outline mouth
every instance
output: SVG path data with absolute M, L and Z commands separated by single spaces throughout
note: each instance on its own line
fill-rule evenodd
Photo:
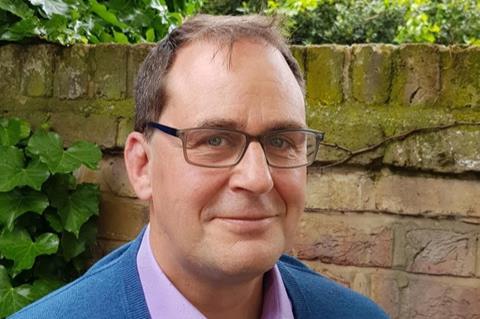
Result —
M 256 217 L 248 216 L 242 217 L 244 216 L 236 216 L 232 217 L 217 217 L 213 220 L 223 224 L 221 225 L 230 231 L 239 234 L 247 234 L 262 233 L 268 230 L 270 227 L 276 220 L 278 216 L 264 216 Z

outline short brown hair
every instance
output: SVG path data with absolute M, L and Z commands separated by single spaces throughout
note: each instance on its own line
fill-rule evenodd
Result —
M 303 76 L 299 67 L 292 55 L 285 39 L 281 34 L 275 19 L 257 15 L 243 16 L 220 16 L 198 15 L 189 19 L 181 26 L 172 31 L 152 49 L 146 58 L 139 72 L 136 85 L 136 94 L 135 131 L 144 132 L 148 138 L 150 135 L 146 128 L 148 122 L 157 121 L 167 100 L 166 87 L 166 76 L 174 60 L 177 51 L 185 45 L 194 41 L 203 40 L 215 41 L 221 46 L 232 48 L 233 44 L 240 39 L 246 38 L 263 41 L 271 45 L 280 51 L 304 93 L 305 87 Z

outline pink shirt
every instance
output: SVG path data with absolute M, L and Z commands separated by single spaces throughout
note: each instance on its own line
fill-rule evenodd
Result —
M 153 319 L 164 318 L 199 319 L 205 319 L 207 318 L 191 304 L 176 288 L 166 276 L 156 262 L 151 250 L 149 236 L 150 227 L 148 225 L 145 231 L 137 257 L 137 265 L 141 282 L 147 305 L 150 314 Z M 270 271 L 266 273 L 264 293 L 264 304 L 261 319 L 294 319 L 291 304 L 277 266 L 275 265 Z

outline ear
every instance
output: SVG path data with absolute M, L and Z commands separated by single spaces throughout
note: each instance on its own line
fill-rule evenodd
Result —
M 147 200 L 151 199 L 152 192 L 149 163 L 149 145 L 144 136 L 144 135 L 138 132 L 131 132 L 127 138 L 124 150 L 124 159 L 126 168 L 130 182 L 138 198 L 143 200 Z

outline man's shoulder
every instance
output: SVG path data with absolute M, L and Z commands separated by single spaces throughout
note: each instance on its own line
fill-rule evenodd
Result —
M 101 259 L 82 276 L 76 280 L 53 292 L 19 311 L 9 318 L 15 319 L 32 318 L 44 319 L 63 318 L 83 318 L 87 319 L 112 318 L 125 318 L 127 313 L 131 312 L 128 308 L 127 292 L 125 287 L 137 285 L 135 266 L 134 242 L 130 242 Z M 138 291 L 138 287 L 130 287 L 134 291 Z
M 358 319 L 383 319 L 388 317 L 381 308 L 368 298 L 329 279 L 311 270 L 306 266 L 295 258 L 283 255 L 278 264 L 279 269 L 288 294 L 294 308 L 295 318 L 317 318 L 328 319 L 332 318 L 341 319 L 353 318 Z

